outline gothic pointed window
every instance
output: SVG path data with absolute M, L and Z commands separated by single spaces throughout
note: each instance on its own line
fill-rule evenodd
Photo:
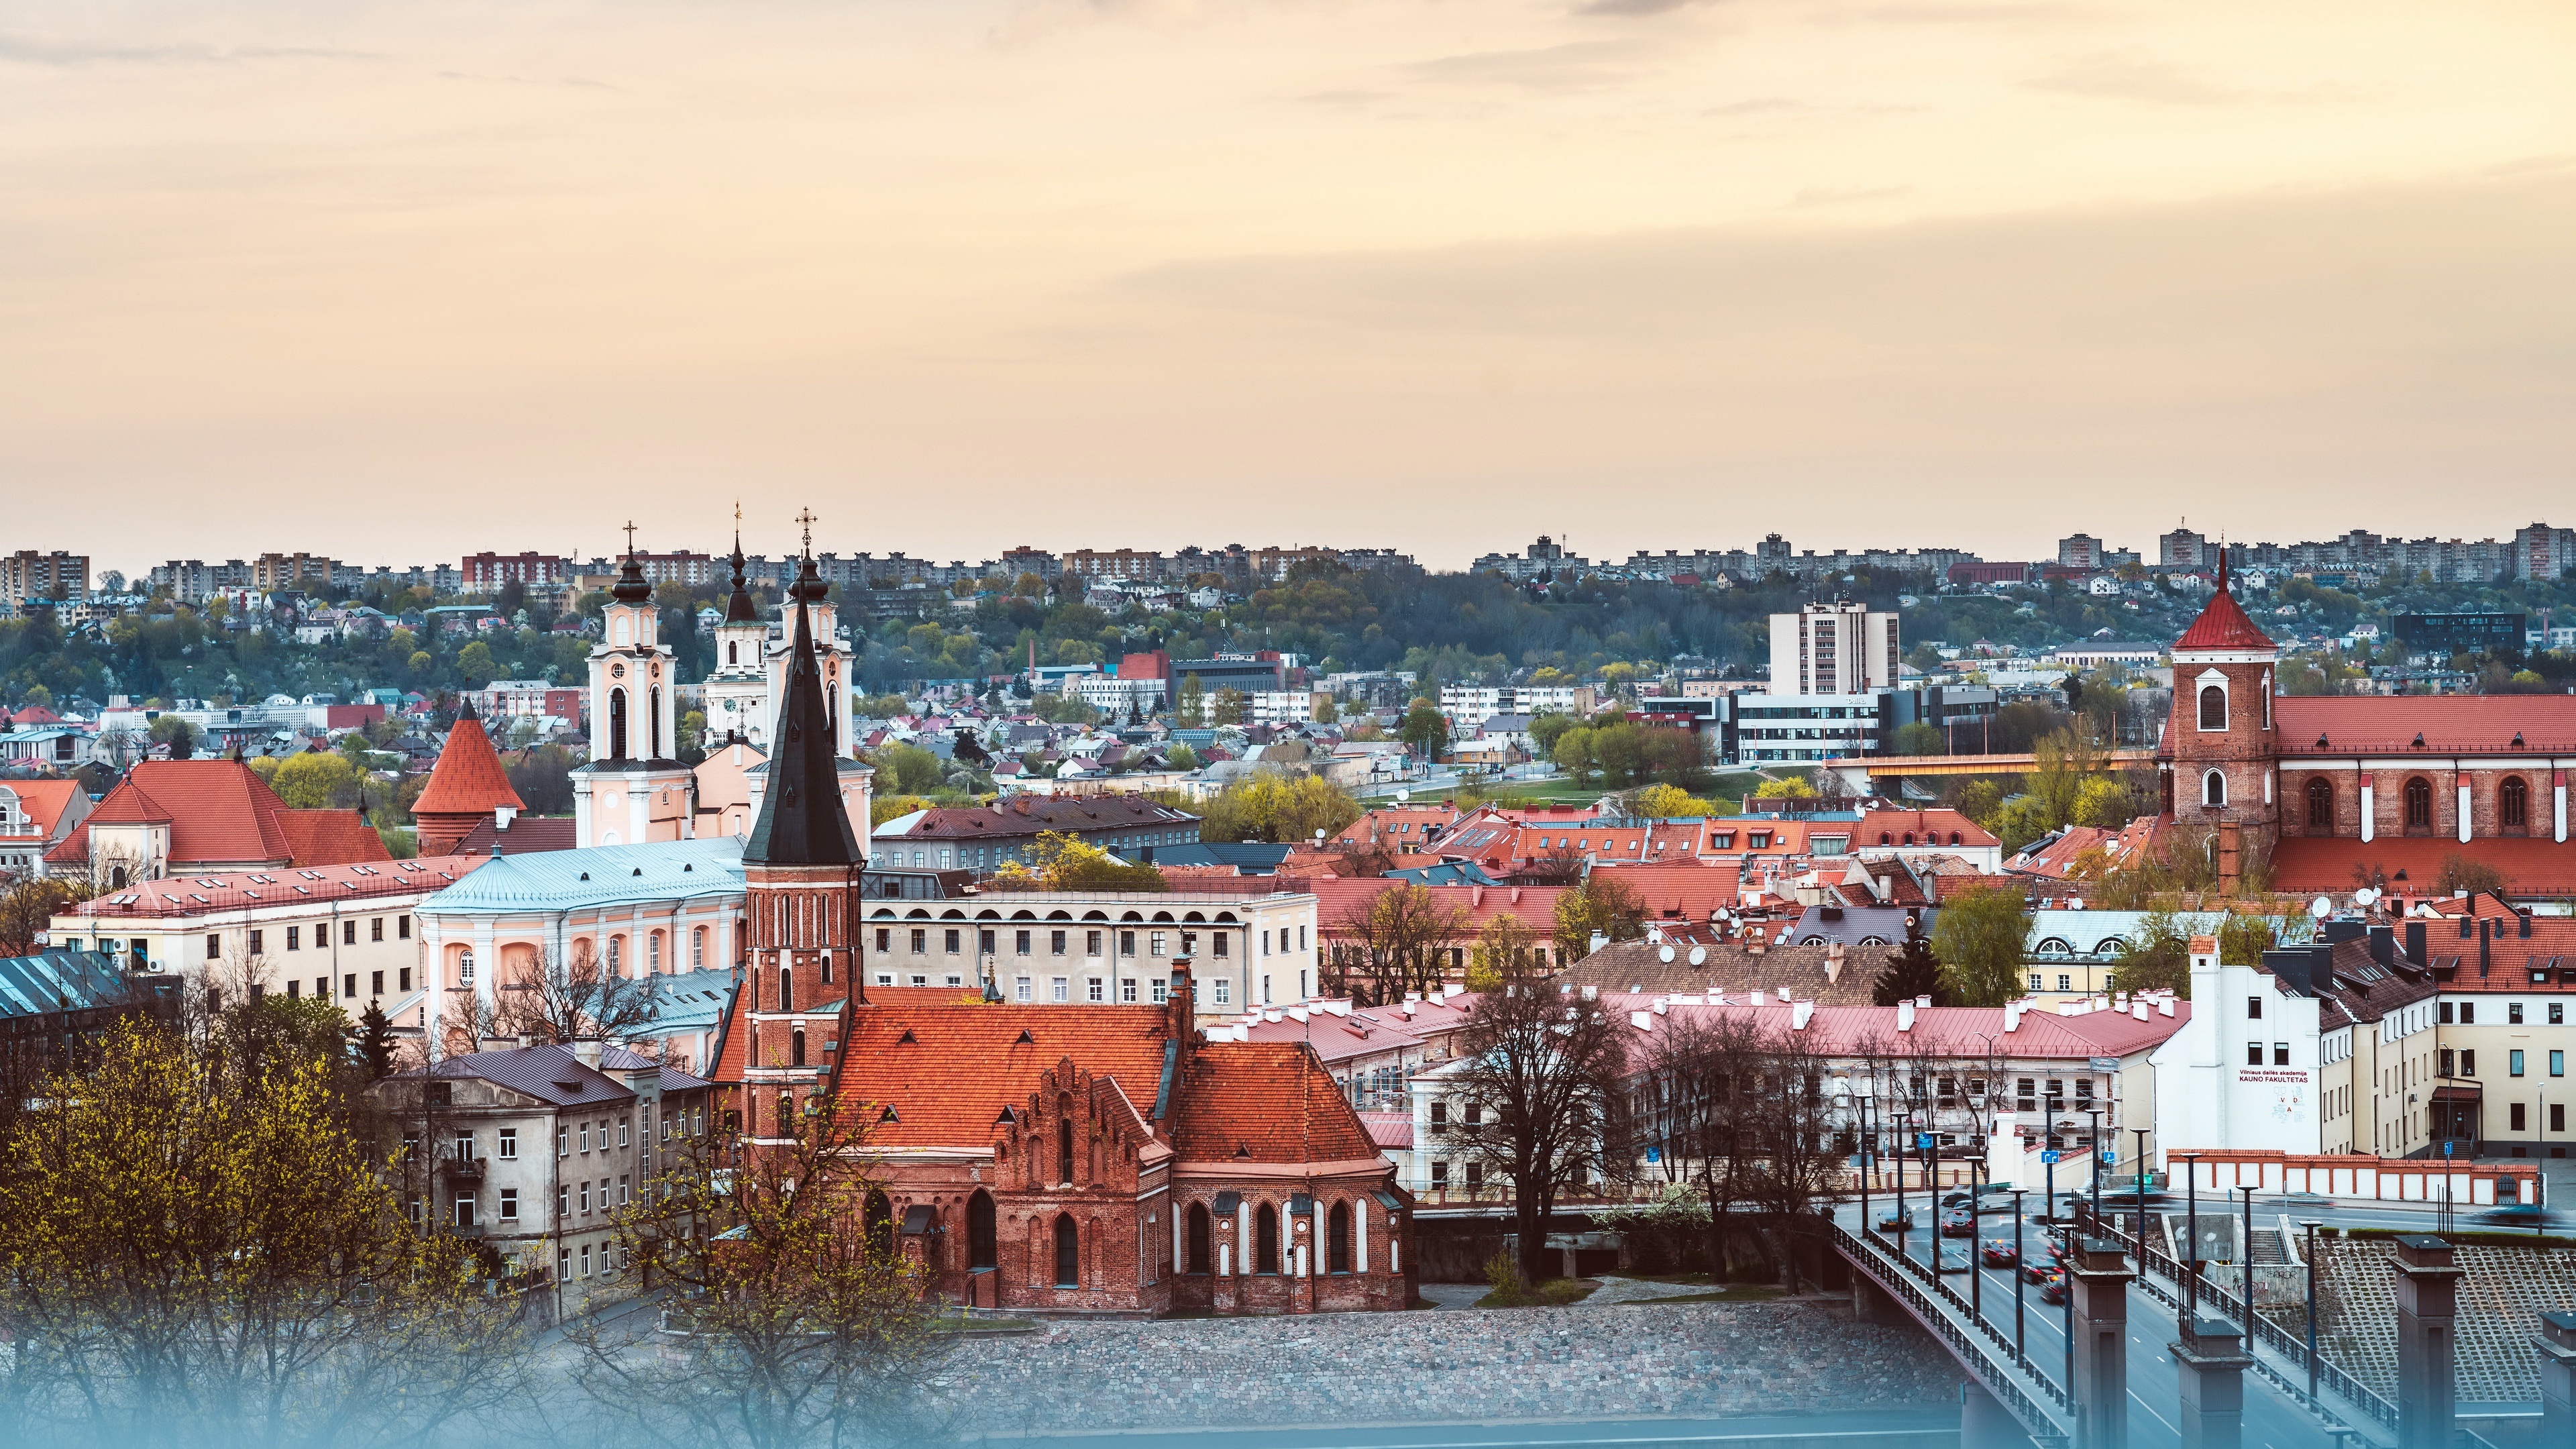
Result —
M 794 1011 L 792 996 L 792 966 L 782 965 L 779 969 L 778 1009 L 782 1011 Z
M 1327 1224 L 1326 1272 L 1331 1273 L 1347 1273 L 1352 1271 L 1351 1230 L 1351 1209 L 1348 1203 L 1336 1203 L 1328 1213 Z
M 2221 807 L 2227 803 L 2227 785 L 2223 771 L 2212 769 L 2205 773 L 2203 784 L 2203 802 L 2205 807 Z
M 627 718 L 626 695 L 624 689 L 612 689 L 609 693 L 608 707 L 609 719 L 609 759 L 622 759 L 627 757 Z
M 1074 1218 L 1069 1214 L 1059 1214 L 1055 1224 L 1055 1286 L 1061 1288 L 1079 1288 L 1080 1284 L 1079 1230 Z
M 1193 1203 L 1188 1210 L 1185 1238 L 1185 1272 L 1192 1274 L 1207 1274 L 1212 1262 L 1212 1219 L 1205 1203 Z
M 985 1190 L 979 1189 L 969 1199 L 966 1212 L 969 1261 L 969 1269 L 989 1269 L 998 1266 L 998 1252 L 996 1210 L 992 1197 Z
M 890 1201 L 882 1191 L 871 1190 L 867 1196 L 864 1209 L 866 1239 L 871 1253 L 881 1259 L 890 1257 L 894 1250 L 894 1217 Z
M 726 646 L 727 656 L 726 661 L 729 666 L 738 663 L 738 642 L 728 641 Z
M 2432 826 L 2432 789 L 2428 780 L 2420 776 L 2408 778 L 2404 788 L 2404 822 L 2407 831 L 2429 833 Z
M 1279 1216 L 1274 1206 L 1263 1202 L 1256 1211 L 1254 1219 L 1254 1242 L 1251 1271 L 1256 1274 L 1276 1274 L 1280 1271 L 1279 1244 Z
M 2330 831 L 2334 823 L 2334 790 L 2330 781 L 2321 777 L 2311 778 L 2306 788 L 2307 800 L 2307 825 L 2313 831 Z
M 806 1065 L 806 1034 L 801 1025 L 791 1033 L 790 1067 L 802 1067 Z
M 662 758 L 664 753 L 660 731 L 661 691 L 656 686 L 648 692 L 648 710 L 647 731 L 649 748 L 646 757 L 653 759 Z
M 1060 1099 L 1058 1130 L 1058 1145 L 1057 1180 L 1060 1185 L 1071 1185 L 1074 1179 L 1073 1170 L 1074 1137 L 1071 1100 L 1068 1096 Z
M 2500 827 L 2505 830 L 2518 832 L 2528 829 L 2528 785 L 2519 777 L 2510 777 L 2502 782 L 2498 792 L 2498 818 Z

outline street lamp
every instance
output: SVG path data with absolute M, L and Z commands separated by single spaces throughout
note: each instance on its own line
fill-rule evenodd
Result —
M 2101 1219 L 2101 1168 L 2103 1164 L 2099 1129 L 2100 1107 L 2084 1108 L 2088 1117 L 2087 1144 L 2089 1174 L 2091 1187 L 2091 1214 L 2097 1226 Z
M 2200 1275 L 2200 1251 L 2197 1225 L 2196 1196 L 2198 1155 L 2194 1154 L 2179 1154 L 2187 1169 L 2187 1213 L 2186 1256 L 2182 1268 L 2187 1318 L 2196 1317 L 2198 1283 Z
M 2312 1401 L 2316 1398 L 2318 1371 L 2317 1326 L 2317 1273 L 2315 1251 L 2315 1233 L 2321 1222 L 2315 1219 L 2304 1219 L 2299 1222 L 2306 1234 L 2307 1300 L 2307 1348 L 2308 1392 Z
M 2139 1267 L 2141 1272 L 2145 1271 L 2144 1253 L 2146 1249 L 2146 1186 L 2149 1163 L 2146 1146 L 2146 1140 L 2152 1128 L 2131 1128 L 2132 1132 L 2138 1137 L 2137 1174 L 2137 1234 L 2141 1255 Z
M 1981 1157 L 1971 1158 L 1971 1188 L 1970 1192 L 1971 1230 L 1968 1243 L 1971 1284 L 1972 1322 L 1982 1327 L 1982 1201 L 1981 1194 L 1983 1161 Z
M 2247 1344 L 2249 1351 L 2254 1343 L 2256 1334 L 2253 1254 L 2251 1244 L 2253 1227 L 2252 1198 L 2257 1189 L 2256 1185 L 2242 1185 L 2236 1189 L 2243 1194 L 2243 1231 L 2240 1245 Z
M 1905 1223 L 1906 1205 L 1904 1182 L 1904 1167 L 1906 1159 L 1902 1136 L 1911 1116 L 1911 1107 L 1900 1107 L 1895 1114 L 1899 1136 L 1893 1155 L 1896 1169 L 1894 1221 L 1900 1262 L 1906 1261 L 1907 1252 Z
M 2043 1096 L 2043 1161 L 2045 1177 L 2042 1220 L 2051 1223 L 2056 1221 L 2056 1200 L 2054 1190 L 2054 1165 L 2058 1152 L 2053 1122 L 2054 1095 Z
M 2015 1289 L 2014 1343 L 2017 1362 L 2027 1369 L 2024 1316 L 2026 1252 L 2023 1235 L 2023 1199 L 2027 1191 L 2024 1187 L 2016 1186 L 2010 1190 L 2013 1198 L 2015 1259 L 2013 1278 Z

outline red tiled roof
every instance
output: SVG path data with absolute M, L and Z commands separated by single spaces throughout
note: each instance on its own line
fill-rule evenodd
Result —
M 2456 853 L 2496 868 L 2505 875 L 2508 894 L 2519 897 L 2576 897 L 2576 845 L 2562 845 L 2546 838 L 2482 838 L 2463 843 L 2454 839 L 2384 836 L 2368 844 L 2350 837 L 2283 837 L 2271 854 L 2275 889 L 2286 893 L 2347 892 L 2356 887 L 2355 867 L 2372 867 L 2386 871 L 2391 891 L 2430 893 L 2440 874 L 2444 857 Z M 2394 879 L 2402 869 L 2407 879 Z
M 86 860 L 89 826 L 124 823 L 168 823 L 171 827 L 171 862 L 286 862 L 294 856 L 293 844 L 278 817 L 288 812 L 268 784 L 241 762 L 227 759 L 141 760 L 48 859 Z
M 1891 847 L 1898 848 L 1951 844 L 1963 848 L 1996 846 L 2000 840 L 1959 811 L 1945 808 L 1871 810 L 1864 813 L 1854 830 L 1851 848 L 1856 851 Z M 1880 840 L 1881 835 L 1891 836 L 1890 840 Z
M 276 818 L 290 845 L 289 866 L 298 867 L 378 862 L 393 859 L 379 835 L 356 810 L 319 809 L 315 810 L 280 810 Z
M 1363 1112 L 1358 1114 L 1373 1143 L 1383 1151 L 1410 1151 L 1414 1145 L 1413 1119 L 1407 1113 Z
M 496 818 L 484 817 L 451 848 L 454 854 L 488 857 L 496 853 L 507 855 L 534 854 L 573 849 L 578 845 L 577 820 L 572 817 L 548 817 L 519 815 L 506 831 L 498 828 Z
M 41 837 L 50 836 L 70 802 L 73 792 L 83 788 L 79 781 L 72 779 L 41 780 L 25 779 L 9 781 L 6 787 L 17 797 L 21 809 L 29 816 L 32 829 L 27 833 Z
M 1732 909 L 1739 905 L 1739 867 L 1730 863 L 1703 864 L 1686 858 L 1676 862 L 1632 863 L 1603 863 L 1597 868 L 1602 876 L 1622 881 L 1638 890 L 1650 919 L 1705 921 L 1718 907 Z
M 994 1140 L 994 1124 L 1002 1107 L 1021 1108 L 1042 1077 L 1068 1057 L 1079 1069 L 1117 1079 L 1131 1100 L 1150 1113 L 1160 1080 L 1169 1024 L 1165 1009 L 1151 1006 L 988 1004 L 963 1000 L 957 989 L 870 988 L 868 1005 L 854 1007 L 850 1038 L 842 1043 L 837 1087 L 843 1103 L 895 1108 L 898 1120 L 876 1125 L 871 1140 L 878 1147 L 981 1147 Z M 729 1029 L 720 1080 L 741 1080 L 740 1051 L 750 1032 L 739 1019 Z
M 410 861 L 283 868 L 270 872 L 236 870 L 213 875 L 187 873 L 141 882 L 72 907 L 72 914 L 97 917 L 183 917 L 305 900 L 361 900 L 392 895 L 433 893 L 456 882 L 482 863 L 479 859 L 434 857 Z
M 1510 913 L 1543 939 L 1553 934 L 1556 903 L 1566 888 L 1555 886 L 1493 886 L 1443 885 L 1420 887 L 1430 891 L 1441 906 L 1466 908 L 1476 929 L 1495 916 Z M 1316 895 L 1318 928 L 1329 936 L 1341 930 L 1344 921 L 1365 908 L 1370 898 L 1401 883 L 1378 877 L 1354 878 L 1315 875 L 1298 880 L 1295 887 Z
M 2174 650 L 2270 650 L 2276 647 L 2275 642 L 2253 623 L 2224 586 L 2223 575 L 2221 586 L 2191 625 L 2174 645 Z
M 1234 1160 L 1274 1163 L 1344 1161 L 1377 1157 L 1380 1151 L 1332 1079 L 1301 1043 L 1212 1043 L 1193 1054 L 1174 1133 L 1178 1154 L 1183 1160 L 1218 1163 Z
M 2274 703 L 2285 767 L 2292 769 L 2299 754 L 2412 751 L 2415 736 L 2423 735 L 2425 753 L 2576 750 L 2576 696 L 2560 695 L 2322 696 L 2278 697 Z M 2315 743 L 2321 736 L 2329 742 L 2322 749 Z M 2518 734 L 2524 742 L 2519 748 L 2512 743 Z
M 461 716 L 446 739 L 423 792 L 413 807 L 413 814 L 487 814 L 497 808 L 525 809 L 524 804 L 513 788 L 479 719 Z

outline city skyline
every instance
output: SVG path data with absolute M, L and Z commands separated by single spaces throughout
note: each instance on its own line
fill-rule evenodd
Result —
M 1875 547 L 1899 537 L 2034 557 L 2051 538 L 2022 499 L 2083 500 L 2064 523 L 2134 546 L 2184 516 L 2244 537 L 2299 537 L 2326 519 L 2412 535 L 2509 531 L 2567 494 L 2569 295 L 2556 272 L 2576 223 L 2575 94 L 2558 82 L 2576 14 L 2508 0 L 2448 7 L 2437 27 L 2406 6 L 1839 5 L 1621 0 L 1319 8 L 1203 0 L 997 0 L 991 3 L 417 12 L 243 3 L 185 14 L 21 12 L 0 24 L 0 167 L 11 264 L 0 277 L 0 473 L 26 496 L 94 503 L 118 535 L 79 546 L 159 559 L 296 531 L 338 555 L 460 554 L 503 542 L 605 553 L 626 514 L 702 541 L 738 493 L 775 552 L 800 505 L 832 517 L 837 546 L 950 557 L 1060 534 L 1146 547 L 1322 538 L 1400 548 L 1443 567 L 1550 532 L 1579 547 L 1685 546 L 1733 545 L 1769 530 Z M 2493 524 L 2452 526 L 2450 501 L 2470 491 Z

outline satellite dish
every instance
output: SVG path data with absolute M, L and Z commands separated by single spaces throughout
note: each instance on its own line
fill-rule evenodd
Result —
M 1675 959 L 1674 947 L 1668 945 L 1658 948 L 1658 956 L 1660 961 L 1668 963 Z
M 1688 957 L 1691 965 L 1698 966 L 1704 964 L 1707 954 L 1705 948 L 1694 945 Z
M 2365 907 L 2373 904 L 2378 900 L 2380 892 L 2375 888 L 2366 886 L 2354 891 L 2354 899 L 2357 904 Z
M 2328 916 L 2332 910 L 2331 900 L 2325 896 L 2319 896 L 2312 901 L 2309 907 L 2309 913 L 2315 918 L 2321 920 Z
M 1396 793 L 1395 798 L 1400 807 L 1409 800 L 1409 790 L 1399 789 Z

